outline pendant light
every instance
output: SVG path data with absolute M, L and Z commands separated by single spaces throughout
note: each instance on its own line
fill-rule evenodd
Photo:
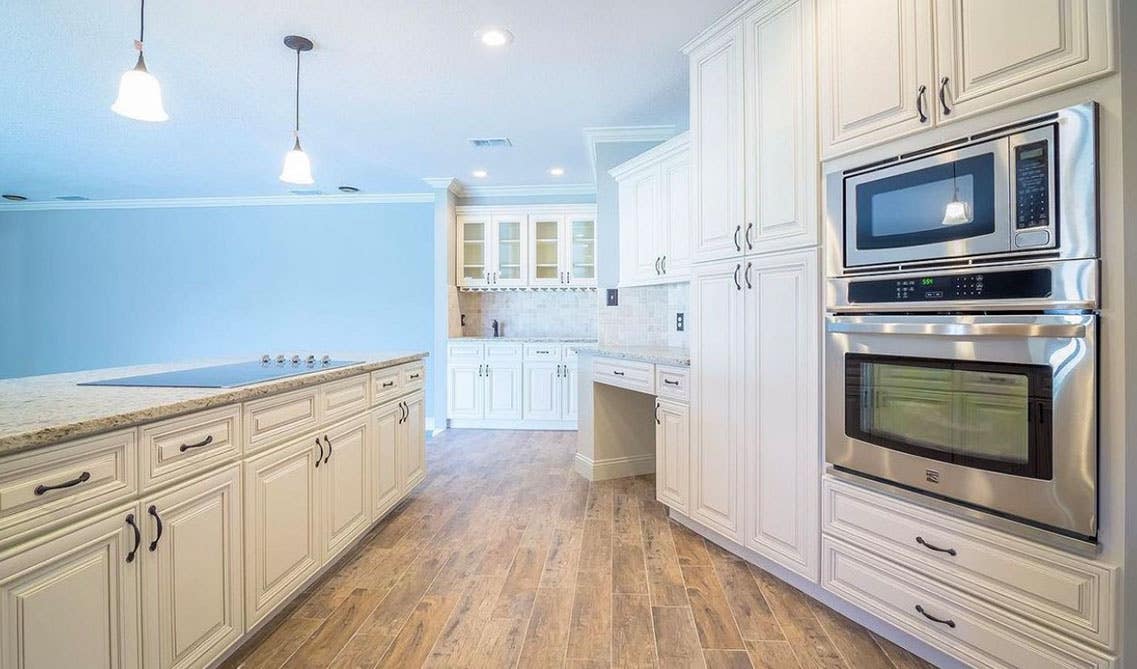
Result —
M 956 163 L 953 162 L 953 199 L 946 205 L 944 217 L 940 224 L 947 226 L 958 225 L 970 223 L 972 219 L 969 204 L 965 201 L 960 200 L 959 195 L 957 182 Z
M 139 53 L 136 66 L 122 75 L 117 98 L 111 108 L 115 113 L 131 119 L 150 122 L 163 122 L 169 119 L 163 105 L 160 84 L 156 78 L 148 72 L 144 59 L 143 50 L 145 0 L 141 0 L 140 15 L 140 35 L 134 46 Z
M 284 44 L 290 49 L 296 51 L 297 64 L 296 69 L 295 124 L 294 147 L 286 154 L 280 180 L 286 183 L 302 185 L 309 185 L 313 183 L 310 160 L 301 147 L 299 140 L 300 56 L 302 52 L 311 51 L 314 45 L 311 40 L 301 36 L 291 35 L 284 38 Z

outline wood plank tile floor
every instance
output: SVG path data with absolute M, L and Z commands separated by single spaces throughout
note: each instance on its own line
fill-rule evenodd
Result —
M 330 572 L 231 657 L 223 666 L 253 668 L 306 667 L 639 667 L 912 669 L 932 666 L 671 521 L 655 498 L 652 476 L 589 484 L 572 470 L 576 433 L 473 431 L 450 430 L 428 443 L 429 478 Z

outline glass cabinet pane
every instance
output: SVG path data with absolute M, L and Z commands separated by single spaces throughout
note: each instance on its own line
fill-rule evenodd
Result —
M 522 222 L 515 220 L 497 221 L 497 243 L 498 261 L 497 268 L 499 278 L 503 280 L 520 280 L 522 276 Z
M 570 272 L 572 277 L 576 279 L 596 279 L 596 264 L 595 221 L 588 219 L 575 219 L 570 222 L 569 235 Z
M 554 218 L 536 220 L 534 224 L 534 278 L 545 280 L 558 280 L 561 270 L 559 265 L 560 251 L 560 221 Z
M 479 280 L 484 279 L 486 271 L 486 237 L 487 227 L 483 221 L 466 221 L 462 223 L 463 252 L 462 274 L 463 278 Z

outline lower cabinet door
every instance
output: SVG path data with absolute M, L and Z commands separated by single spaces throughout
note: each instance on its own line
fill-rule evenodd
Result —
M 4 669 L 75 667 L 135 669 L 140 666 L 138 633 L 140 604 L 139 573 L 141 554 L 132 526 L 140 521 L 137 505 L 4 552 L 0 557 L 0 666 Z
M 371 422 L 369 416 L 363 416 L 333 427 L 321 435 L 325 448 L 325 453 L 320 465 L 323 547 L 324 560 L 330 560 L 348 546 L 366 530 L 370 524 L 369 491 L 365 462 L 367 445 L 371 438 Z
M 659 399 L 656 406 L 656 492 L 658 501 L 683 514 L 688 514 L 690 457 L 689 442 L 689 409 L 687 405 Z
M 552 362 L 529 362 L 524 364 L 524 420 L 560 421 L 562 415 L 562 401 L 561 364 Z
M 462 420 L 481 420 L 484 416 L 484 388 L 486 380 L 484 374 L 485 364 L 478 364 L 463 363 L 449 366 L 447 375 L 448 411 L 448 418 Z
M 566 421 L 577 421 L 579 414 L 579 374 L 577 366 L 575 363 L 564 365 L 562 375 L 563 392 L 562 397 L 562 418 Z
M 486 366 L 487 374 L 485 381 L 485 420 L 504 420 L 517 421 L 521 420 L 523 415 L 522 405 L 523 385 L 522 364 L 507 364 L 500 363 Z
M 373 416 L 374 434 L 368 447 L 370 454 L 368 460 L 371 512 L 372 521 L 377 520 L 393 507 L 400 498 L 400 473 L 398 469 L 398 448 L 400 421 L 403 412 L 399 404 L 390 404 L 377 410 Z
M 310 440 L 304 439 L 248 460 L 244 469 L 245 599 L 247 627 L 253 627 L 305 582 L 322 564 L 321 543 L 318 530 L 320 495 L 317 463 L 322 462 L 323 450 Z
M 198 667 L 207 665 L 243 634 L 240 490 L 240 465 L 234 464 L 219 472 L 142 501 L 143 543 L 137 559 L 142 562 L 143 666 L 154 668 Z
M 405 407 L 403 420 L 399 427 L 399 436 L 398 459 L 400 463 L 401 479 L 401 490 L 404 495 L 424 480 L 426 475 L 425 448 L 425 416 L 423 394 L 409 396 L 404 402 Z

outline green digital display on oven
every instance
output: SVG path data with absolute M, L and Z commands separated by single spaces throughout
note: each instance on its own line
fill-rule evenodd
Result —
M 932 278 L 925 278 L 921 279 L 921 285 L 924 286 L 930 286 L 934 285 L 934 279 Z

